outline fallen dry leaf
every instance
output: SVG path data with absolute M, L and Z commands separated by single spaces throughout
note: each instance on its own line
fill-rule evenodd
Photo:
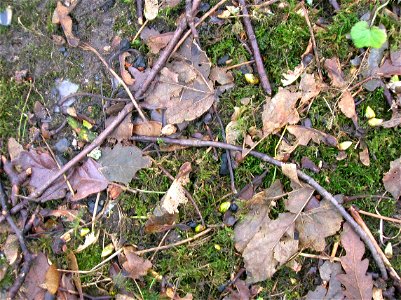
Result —
M 127 140 L 132 136 L 133 126 L 133 125 L 131 121 L 131 115 L 129 114 L 119 125 L 116 129 L 115 129 L 109 134 L 108 138 L 114 138 L 118 141 Z M 117 116 L 110 116 L 106 119 L 105 123 L 105 127 L 109 126 L 109 124 L 113 122 L 116 117 Z
M 287 130 L 290 134 L 294 135 L 296 139 L 295 140 L 292 146 L 283 140 L 278 149 L 278 153 L 276 157 L 278 159 L 282 159 L 289 156 L 298 146 L 307 146 L 310 140 L 318 144 L 321 142 L 329 146 L 333 147 L 337 147 L 338 143 L 337 139 L 333 136 L 312 128 L 308 128 L 303 126 L 295 125 L 288 125 Z
M 127 272 L 127 276 L 135 280 L 141 277 L 146 275 L 148 271 L 152 268 L 152 263 L 148 260 L 141 257 L 136 254 L 133 248 L 133 247 L 128 246 L 123 249 L 126 260 L 122 265 L 124 271 Z
M 24 151 L 23 146 L 17 142 L 14 138 L 10 138 L 7 145 L 9 156 L 10 154 L 10 159 L 13 160 L 17 158 L 20 154 L 20 153 Z
M 327 200 L 322 200 L 319 207 L 310 210 L 306 212 L 302 212 L 296 221 L 296 228 L 299 233 L 299 242 L 301 247 L 314 249 L 316 251 L 323 251 L 326 245 L 325 238 L 335 234 L 340 229 L 342 221 L 342 217 L 331 203 Z
M 351 94 L 347 89 L 343 94 L 341 99 L 338 104 L 339 107 L 342 113 L 347 117 L 351 119 L 355 123 L 353 124 L 357 124 L 357 115 L 355 109 L 355 104 L 354 99 Z
M 224 68 L 214 67 L 213 67 L 210 72 L 210 76 L 209 77 L 214 83 L 216 82 L 221 85 L 224 85 L 229 84 L 234 82 L 234 78 L 232 72 L 228 71 L 227 72 Z
M 69 17 L 70 12 L 74 9 L 78 1 L 74 1 L 69 7 L 64 6 L 61 1 L 57 1 L 57 6 L 53 14 L 52 21 L 52 23 L 57 24 L 61 24 L 62 27 L 65 35 L 67 39 L 68 44 L 73 47 L 77 47 L 79 44 L 80 40 L 73 34 L 72 29 L 72 20 L 70 16 Z
M 341 264 L 346 273 L 337 275 L 338 280 L 343 284 L 345 288 L 344 295 L 349 299 L 358 299 L 363 300 L 372 298 L 373 281 L 371 275 L 366 273 L 369 265 L 369 260 L 367 259 L 362 260 L 365 250 L 365 246 L 356 233 L 352 229 L 348 223 L 345 223 L 343 227 L 343 231 L 341 235 L 341 243 L 346 251 L 346 255 L 341 257 Z
M 135 81 L 131 76 L 129 72 L 126 70 L 125 65 L 125 61 L 126 57 L 128 57 L 132 55 L 128 52 L 124 52 L 119 55 L 120 72 L 121 76 L 121 77 L 126 84 L 129 85 L 133 85 Z
M 71 251 L 70 250 L 67 254 L 67 260 L 69 268 L 73 271 L 79 271 L 79 268 L 75 254 Z M 79 273 L 72 273 L 72 278 L 74 282 L 76 288 L 79 294 L 81 300 L 83 300 L 82 287 L 80 278 Z
M 345 86 L 346 82 L 345 82 L 343 73 L 341 69 L 340 60 L 336 57 L 334 57 L 330 59 L 326 59 L 324 63 L 324 67 L 328 73 L 329 78 L 330 77 L 332 85 L 335 87 L 340 88 Z
M 235 284 L 236 290 L 231 290 L 229 295 L 223 298 L 223 300 L 247 300 L 251 299 L 251 292 L 248 286 L 244 280 L 241 280 L 239 279 L 235 281 Z
M 401 112 L 398 110 L 393 110 L 391 119 L 383 122 L 381 124 L 382 127 L 387 128 L 392 128 L 400 125 L 401 123 Z
M 159 9 L 158 0 L 145 0 L 144 3 L 144 15 L 146 19 L 150 21 L 151 20 L 155 19 L 157 17 Z
M 300 118 L 296 109 L 297 101 L 301 98 L 302 94 L 299 92 L 292 92 L 287 89 L 280 89 L 276 95 L 269 101 L 265 104 L 262 115 L 263 127 L 263 131 L 265 135 L 275 133 L 288 124 L 297 124 Z
M 101 166 L 99 169 L 102 174 L 110 181 L 121 182 L 119 183 L 128 184 L 132 179 L 138 170 L 150 166 L 151 162 L 149 158 L 145 156 L 142 156 L 142 151 L 138 148 L 134 146 L 122 146 L 121 144 L 117 144 L 113 149 L 107 148 L 103 149 L 102 156 L 99 160 Z
M 49 268 L 48 260 L 45 254 L 41 252 L 39 252 L 34 259 L 31 267 L 20 290 L 20 299 L 34 300 L 39 299 L 44 299 L 46 290 L 40 287 L 45 281 L 47 271 Z
M 169 32 L 161 34 L 157 31 L 154 29 L 150 29 L 146 27 L 145 27 L 141 33 L 140 37 L 150 49 L 151 53 L 155 54 L 159 54 L 160 50 L 166 47 L 170 41 L 174 33 L 175 32 Z
M 162 128 L 162 124 L 160 122 L 154 121 L 149 121 L 146 123 L 142 123 L 144 122 L 138 123 L 133 125 L 132 133 L 135 135 L 157 136 L 160 136 Z
M 181 204 L 185 204 L 188 200 L 186 196 L 184 187 L 189 181 L 189 175 L 192 169 L 190 163 L 186 161 L 181 167 L 178 174 L 174 180 L 167 192 L 163 197 L 160 204 L 161 208 L 167 212 L 167 213 L 172 214 L 178 213 L 178 206 Z
M 401 195 L 401 157 L 391 162 L 390 163 L 390 170 L 386 173 L 384 174 L 383 181 L 385 189 L 397 200 L 398 200 Z
M 61 278 L 60 287 L 68 291 L 75 291 L 75 287 L 73 283 L 72 284 L 72 279 L 70 275 L 71 274 L 63 274 Z M 76 300 L 79 298 L 74 294 L 70 293 L 63 290 L 59 289 L 57 293 L 56 299 L 61 300 Z
M 166 67 L 161 70 L 160 75 L 155 81 L 155 85 L 149 92 L 144 102 L 145 104 L 155 108 L 165 109 L 165 115 L 167 124 L 177 124 L 186 121 L 192 121 L 207 111 L 215 101 L 216 97 L 212 82 L 208 79 L 210 72 L 211 64 L 205 52 L 201 50 L 197 43 L 188 37 L 177 53 L 175 53 L 171 62 L 166 64 Z
M 75 201 L 83 199 L 92 194 L 100 192 L 106 189 L 108 185 L 108 181 L 105 176 L 101 172 L 101 165 L 97 162 L 90 158 L 88 158 L 82 165 L 74 170 L 69 180 L 73 189 L 76 191 L 75 195 L 71 197 L 71 200 Z
M 363 151 L 359 152 L 359 157 L 362 164 L 366 166 L 370 166 L 370 162 L 369 153 L 368 147 L 365 145 L 362 150 Z
M 17 236 L 14 234 L 9 234 L 4 244 L 4 254 L 7 260 L 9 265 L 13 265 L 16 261 L 18 257 L 19 253 L 19 244 Z
M 85 236 L 85 240 L 83 244 L 79 245 L 75 252 L 77 253 L 81 252 L 91 245 L 97 242 L 100 232 L 99 230 L 96 235 L 95 232 L 92 232 L 88 234 Z
M 306 300 L 317 300 L 315 299 L 324 300 L 343 300 L 344 298 L 343 290 L 340 282 L 337 278 L 337 274 L 343 274 L 343 272 L 340 263 L 334 262 L 326 261 L 323 265 L 319 267 L 320 276 L 324 282 L 328 282 L 328 284 L 324 284 L 319 286 L 313 291 L 309 291 L 306 296 Z
M 49 293 L 55 295 L 59 287 L 60 279 L 60 274 L 58 270 L 57 269 L 56 265 L 52 264 L 53 265 L 50 265 L 46 273 L 44 285 Z
M 314 189 L 307 185 L 303 186 L 305 187 L 301 187 L 292 191 L 288 193 L 288 197 L 289 198 L 284 201 L 286 209 L 290 212 L 296 214 L 305 206 L 305 202 L 309 200 L 312 196 L 314 192 Z
M 153 214 L 150 216 L 145 224 L 145 232 L 148 233 L 164 232 L 173 228 L 174 226 L 173 224 L 177 221 L 178 217 L 178 214 L 170 214 L 164 210 L 159 206 L 155 206 L 157 207 L 153 210 Z
M 313 74 L 305 74 L 301 79 L 299 86 L 299 90 L 302 92 L 302 96 L 300 102 L 300 106 L 303 107 L 307 105 L 318 95 L 320 94 L 321 88 L 320 84 L 316 82 L 315 77 Z
M 282 166 L 282 171 L 284 175 L 288 177 L 291 181 L 296 183 L 297 185 L 301 185 L 301 184 L 298 178 L 297 172 L 297 168 L 296 164 L 290 163 L 283 163 Z

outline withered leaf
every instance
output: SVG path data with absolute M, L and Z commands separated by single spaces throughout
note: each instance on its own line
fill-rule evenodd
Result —
M 148 260 L 141 257 L 137 255 L 132 247 L 127 246 L 123 249 L 126 260 L 122 265 L 123 266 L 123 270 L 127 272 L 127 276 L 135 280 L 147 274 L 147 273 L 152 267 L 152 263 Z
M 49 268 L 48 260 L 45 254 L 41 252 L 39 252 L 34 259 L 31 267 L 20 290 L 20 299 L 34 300 L 39 299 L 44 299 L 45 293 L 45 289 L 42 289 L 41 286 L 45 281 L 46 273 Z
M 59 286 L 60 280 L 60 274 L 58 270 L 57 269 L 56 265 L 52 264 L 53 265 L 50 265 L 46 273 L 44 285 L 48 291 L 50 293 L 54 295 L 57 291 Z
M 71 251 L 70 250 L 67 254 L 67 260 L 69 268 L 73 271 L 79 271 L 79 268 L 77 260 L 75 254 Z M 79 274 L 80 273 L 72 273 L 72 278 L 74 282 L 76 288 L 80 296 L 80 299 L 83 300 L 82 288 L 81 281 Z
M 73 189 L 76 191 L 75 195 L 70 200 L 76 201 L 85 198 L 90 195 L 97 193 L 106 189 L 108 185 L 108 181 L 104 175 L 100 171 L 101 165 L 97 162 L 90 158 L 88 158 L 86 162 L 81 166 L 75 169 L 71 176 L 69 180 Z
M 62 27 L 65 35 L 67 39 L 68 44 L 73 47 L 77 47 L 79 44 L 80 40 L 73 34 L 72 29 L 72 20 L 69 14 L 76 5 L 78 1 L 74 1 L 73 4 L 68 7 L 64 6 L 61 1 L 57 1 L 57 6 L 53 14 L 52 22 L 55 24 L 61 24 Z
M 210 72 L 210 79 L 214 82 L 216 82 L 221 85 L 225 85 L 234 82 L 234 78 L 232 72 L 228 71 L 227 72 L 224 68 L 214 67 L 213 67 Z
M 151 20 L 155 19 L 157 17 L 159 8 L 158 1 L 159 0 L 145 0 L 144 3 L 144 15 L 146 19 L 150 21 Z
M 152 215 L 150 216 L 149 217 L 145 225 L 145 231 L 146 233 L 150 233 L 163 232 L 171 229 L 175 226 L 173 224 L 177 221 L 178 217 L 178 214 L 171 214 L 166 211 L 163 209 L 158 205 L 154 210 Z
M 235 281 L 236 290 L 231 290 L 229 295 L 223 298 L 223 300 L 246 300 L 251 299 L 251 292 L 247 285 L 245 281 L 239 279 Z
M 313 300 L 317 299 L 326 300 L 343 300 L 344 298 L 343 290 L 341 284 L 337 278 L 337 274 L 343 274 L 340 263 L 327 261 L 319 268 L 320 275 L 322 280 L 328 282 L 328 286 L 321 285 L 316 288 L 315 291 L 309 291 L 306 296 L 306 300 Z
M 357 124 L 357 115 L 355 109 L 355 104 L 354 99 L 351 94 L 347 89 L 343 94 L 341 99 L 338 104 L 339 107 L 342 113 L 347 117 L 351 119 L 355 123 L 353 124 Z
M 390 77 L 394 75 L 401 75 L 401 66 L 399 65 L 394 64 L 392 60 L 388 59 L 386 59 L 382 66 L 377 70 L 377 74 L 386 77 Z M 401 52 L 400 50 L 399 53 Z
M 10 138 L 8 141 L 7 148 L 8 146 L 8 152 L 10 156 L 10 159 L 13 160 L 17 158 L 20 154 L 23 150 L 24 152 L 23 146 L 19 143 L 13 138 Z
M 268 198 L 279 196 L 284 194 L 283 187 L 280 181 L 276 180 L 267 190 L 258 193 L 254 195 L 251 199 L 246 202 L 246 208 L 248 208 L 248 212 L 241 221 L 237 223 L 234 230 L 235 236 L 234 235 L 235 245 L 236 249 L 240 252 L 244 250 L 246 246 L 253 237 L 258 231 L 261 225 L 270 221 L 270 219 L 268 215 L 269 211 L 269 204 L 271 200 Z
M 302 93 L 302 96 L 300 102 L 300 106 L 302 107 L 309 104 L 317 95 L 319 95 L 321 88 L 320 84 L 316 83 L 315 76 L 312 74 L 305 74 L 301 79 L 300 83 L 299 88 Z
M 321 142 L 329 146 L 336 147 L 338 143 L 335 137 L 315 129 L 297 125 L 288 125 L 287 130 L 290 134 L 294 135 L 296 139 L 292 146 L 284 141 L 280 145 L 278 149 L 278 153 L 277 158 L 281 159 L 287 155 L 291 154 L 299 145 L 303 146 L 307 146 L 310 140 L 318 144 Z
M 296 228 L 299 233 L 299 242 L 301 247 L 313 249 L 317 251 L 323 251 L 326 245 L 325 238 L 334 234 L 340 229 L 342 221 L 342 216 L 337 211 L 335 207 L 327 200 L 322 200 L 319 207 L 310 210 L 306 212 L 302 212 L 296 221 Z
M 19 253 L 19 244 L 17 236 L 14 234 L 9 234 L 4 244 L 4 254 L 9 264 L 9 265 L 13 265 L 16 261 L 18 257 Z
M 131 121 L 131 116 L 130 114 L 126 117 L 125 117 L 118 127 L 111 132 L 108 137 L 110 138 L 114 138 L 118 141 L 126 140 L 130 138 L 132 136 L 133 126 L 132 122 Z M 105 121 L 105 125 L 106 127 L 117 117 L 115 116 L 109 116 Z
M 160 51 L 160 50 L 167 46 L 171 39 L 174 33 L 175 32 L 169 32 L 161 34 L 157 31 L 156 30 L 145 27 L 141 33 L 141 38 L 149 48 L 152 53 L 157 55 Z
M 137 171 L 143 168 L 148 167 L 152 164 L 148 157 L 142 156 L 142 151 L 138 148 L 134 146 L 127 146 L 125 147 L 118 143 L 113 149 L 107 148 L 103 149 L 102 156 L 99 160 L 101 166 L 99 169 L 106 178 L 110 181 L 121 182 L 119 183 L 128 184 L 135 175 Z
M 335 87 L 340 88 L 345 86 L 346 82 L 345 82 L 343 73 L 341 69 L 340 60 L 336 57 L 334 57 L 330 59 L 326 59 L 324 63 L 324 67 L 328 73 L 329 78 L 330 77 L 332 85 Z
M 381 125 L 382 127 L 387 128 L 392 128 L 400 125 L 401 123 L 401 112 L 398 110 L 393 110 L 392 116 L 390 120 L 384 121 Z
M 370 164 L 369 151 L 367 146 L 364 146 L 361 152 L 359 152 L 359 157 L 362 164 L 366 166 L 369 166 Z
M 133 85 L 135 81 L 131 76 L 129 72 L 125 69 L 125 61 L 126 57 L 128 57 L 132 55 L 128 52 L 124 52 L 120 54 L 119 59 L 120 67 L 120 71 L 121 77 L 126 84 L 129 85 Z
M 209 109 L 214 102 L 216 97 L 212 82 L 208 79 L 210 72 L 211 64 L 206 54 L 192 38 L 187 38 L 171 62 L 166 64 L 159 77 L 155 82 L 154 88 L 150 90 L 144 102 L 145 104 L 155 108 L 162 108 L 166 109 L 165 114 L 167 124 L 176 124 L 193 120 L 200 116 Z
M 72 279 L 70 275 L 68 274 L 63 274 L 61 278 L 60 287 L 68 291 L 75 291 L 75 287 L 73 283 L 72 284 Z M 64 300 L 76 300 L 79 298 L 74 294 L 70 293 L 60 289 L 57 292 L 57 298 L 55 299 Z
M 288 124 L 296 124 L 299 120 L 299 116 L 296 107 L 297 101 L 301 98 L 302 94 L 299 92 L 292 92 L 287 89 L 281 89 L 273 98 L 264 105 L 263 114 L 262 112 L 263 130 L 264 134 L 266 135 L 277 132 L 283 127 Z
M 345 288 L 344 295 L 349 299 L 358 299 L 363 300 L 372 298 L 373 290 L 373 283 L 372 276 L 366 273 L 369 265 L 369 260 L 367 259 L 361 260 L 365 251 L 365 246 L 356 233 L 352 229 L 348 223 L 345 223 L 343 227 L 343 231 L 341 235 L 341 243 L 346 251 L 346 255 L 341 258 L 341 264 L 346 273 L 337 275 L 338 280 L 343 284 Z
M 149 121 L 146 123 L 142 123 L 144 122 L 138 123 L 133 125 L 132 133 L 136 135 L 158 136 L 160 136 L 162 128 L 162 124 L 160 122 L 154 121 Z
M 282 170 L 283 174 L 289 178 L 290 180 L 298 185 L 302 185 L 301 184 L 298 178 L 297 172 L 297 168 L 296 164 L 290 163 L 283 163 L 282 166 Z
M 390 170 L 386 173 L 384 174 L 383 181 L 385 189 L 397 200 L 398 200 L 401 195 L 401 157 L 391 162 L 390 163 Z
M 305 186 L 298 189 L 296 189 L 292 191 L 288 194 L 288 198 L 289 199 L 285 200 L 285 205 L 286 209 L 292 213 L 297 214 L 305 205 L 305 203 L 309 201 L 314 192 L 314 189 L 309 186 L 305 184 Z
M 178 206 L 181 204 L 185 204 L 188 200 L 185 194 L 184 185 L 189 182 L 189 175 L 192 169 L 190 163 L 186 161 L 181 167 L 176 177 L 167 192 L 163 197 L 160 204 L 161 208 L 167 212 L 167 213 L 172 214 L 178 213 Z

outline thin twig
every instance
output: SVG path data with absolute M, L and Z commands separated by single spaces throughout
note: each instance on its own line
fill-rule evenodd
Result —
M 237 194 L 237 190 L 235 186 L 235 180 L 232 162 L 232 159 L 231 154 L 229 150 L 226 150 L 226 157 L 228 165 L 229 172 L 231 185 L 231 190 L 233 194 Z M 226 136 L 224 126 L 222 121 L 218 113 L 215 105 L 212 105 L 213 109 L 219 124 L 221 128 L 222 138 L 223 136 L 223 141 L 226 142 Z
M 330 201 L 338 211 L 350 224 L 354 230 L 365 243 L 371 252 L 373 257 L 377 264 L 382 274 L 383 279 L 387 280 L 388 276 L 382 259 L 377 250 L 367 235 L 363 230 L 354 220 L 341 204 L 339 204 L 335 198 L 325 189 L 311 177 L 299 170 L 297 170 L 298 177 L 311 186 L 324 198 Z M 194 139 L 177 139 L 160 137 L 140 136 L 133 136 L 131 139 L 135 141 L 150 142 L 155 142 L 160 141 L 171 144 L 175 144 L 194 147 L 218 147 L 224 149 L 242 151 L 241 147 L 220 142 L 196 140 Z M 261 160 L 281 168 L 283 164 L 283 162 L 277 160 L 263 153 L 255 151 L 251 151 L 250 154 L 255 157 L 261 159 Z
M 7 202 L 5 193 L 3 187 L 3 185 L 0 180 L 0 200 L 2 208 L 2 215 L 4 216 L 11 228 L 14 232 L 19 242 L 24 258 L 24 262 L 21 268 L 18 273 L 18 275 L 10 289 L 9 288 L 7 299 L 15 299 L 16 296 L 20 288 L 24 282 L 27 275 L 30 269 L 33 259 L 33 257 L 26 245 L 24 237 L 21 231 L 15 223 L 10 214 L 7 208 Z
M 193 12 L 192 7 L 193 7 L 192 2 L 191 0 L 185 0 L 186 5 L 185 6 L 186 19 L 192 33 L 193 37 L 199 45 L 199 36 L 197 31 L 195 27 L 194 20 Z
M 136 0 L 136 13 L 138 24 L 142 25 L 143 23 L 143 0 Z
M 302 252 L 297 255 L 308 258 L 310 258 L 326 260 L 334 261 L 339 262 L 341 261 L 341 259 L 337 257 L 333 257 L 329 256 L 320 255 L 305 253 Z
M 249 61 L 243 62 L 238 64 L 226 67 L 224 67 L 224 70 L 227 71 L 232 69 L 237 68 L 242 66 L 251 64 L 255 62 L 255 60 L 251 60 Z
M 395 223 L 401 224 L 401 219 L 397 219 L 380 215 L 376 214 L 361 210 L 358 210 L 359 213 L 365 215 L 379 219 L 384 220 Z
M 305 6 L 304 2 L 300 2 L 302 3 L 302 7 L 304 14 L 305 19 L 308 26 L 312 42 L 313 49 L 314 53 L 320 81 L 323 81 L 323 77 L 321 67 L 320 60 L 317 48 L 317 46 L 313 30 L 313 28 L 310 21 L 308 11 Z
M 119 83 L 120 84 L 121 84 L 128 95 L 137 111 L 144 122 L 148 122 L 148 121 L 145 115 L 135 99 L 132 94 L 128 87 L 122 79 L 109 65 L 106 61 L 100 54 L 97 50 L 87 43 L 81 43 L 80 46 L 83 50 L 88 50 L 94 53 L 101 61 L 112 75 L 116 78 Z
M 340 10 L 341 8 L 337 1 L 335 0 L 329 0 L 329 2 L 332 6 L 336 12 Z
M 248 11 L 246 5 L 245 0 L 238 0 L 239 3 L 242 9 L 244 17 L 243 16 L 243 21 L 245 28 L 252 50 L 255 61 L 256 66 L 260 79 L 261 84 L 263 88 L 268 95 L 271 95 L 272 90 L 265 70 L 259 48 L 253 28 L 250 19 L 248 15 Z

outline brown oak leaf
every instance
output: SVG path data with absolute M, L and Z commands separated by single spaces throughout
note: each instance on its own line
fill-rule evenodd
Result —
M 127 272 L 127 276 L 130 277 L 135 280 L 147 274 L 147 273 L 152 267 L 152 263 L 148 260 L 141 257 L 136 254 L 133 248 L 134 247 L 126 246 L 128 247 L 124 247 L 124 253 L 126 260 L 122 265 L 125 272 L 126 271 Z
M 395 199 L 399 199 L 401 195 L 401 157 L 391 162 L 390 163 L 390 170 L 386 173 L 384 175 L 383 180 L 384 186 L 387 191 L 391 193 L 391 194 Z

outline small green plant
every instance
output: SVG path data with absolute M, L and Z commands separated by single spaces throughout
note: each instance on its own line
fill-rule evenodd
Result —
M 387 38 L 386 32 L 375 26 L 369 26 L 368 22 L 364 21 L 359 21 L 352 27 L 351 32 L 351 37 L 353 41 L 355 46 L 358 48 L 368 47 L 379 48 L 383 45 Z

